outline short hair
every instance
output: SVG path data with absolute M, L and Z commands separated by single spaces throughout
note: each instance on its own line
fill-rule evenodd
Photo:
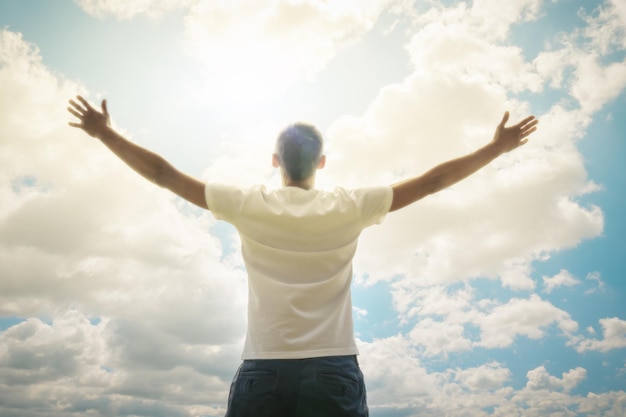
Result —
M 302 122 L 298 122 L 287 127 L 279 134 L 276 144 L 276 153 L 282 166 L 291 180 L 296 181 L 301 181 L 310 177 L 314 172 L 321 158 L 323 149 L 323 141 L 321 133 L 313 126 Z

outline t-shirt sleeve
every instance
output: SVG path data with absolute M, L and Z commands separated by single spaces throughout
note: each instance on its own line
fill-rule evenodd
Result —
M 235 222 L 241 210 L 245 197 L 247 193 L 245 189 L 237 187 L 220 184 L 207 183 L 205 187 L 205 196 L 208 208 L 216 219 L 226 221 L 231 223 Z
M 354 195 L 356 203 L 360 213 L 361 225 L 364 228 L 374 224 L 379 224 L 383 221 L 391 206 L 393 195 L 393 189 L 389 186 L 381 186 L 379 187 L 371 187 L 354 190 Z

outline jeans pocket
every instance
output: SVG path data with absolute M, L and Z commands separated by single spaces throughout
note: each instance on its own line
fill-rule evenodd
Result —
M 240 368 L 235 377 L 232 383 L 228 401 L 228 405 L 226 417 L 270 416 L 278 415 L 274 412 L 276 406 L 275 396 L 276 394 L 277 376 L 275 372 L 269 370 L 247 369 Z
M 334 396 L 342 397 L 347 396 L 351 397 L 360 394 L 362 381 L 357 374 L 343 369 L 337 369 L 335 370 L 325 370 L 317 372 L 317 378 L 321 388 Z
M 238 375 L 235 382 L 234 390 L 235 394 L 254 394 L 252 395 L 267 394 L 273 392 L 276 384 L 276 375 L 273 371 L 265 370 L 242 370 Z

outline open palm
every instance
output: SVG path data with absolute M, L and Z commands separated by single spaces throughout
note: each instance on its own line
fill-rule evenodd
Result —
M 527 137 L 535 131 L 537 130 L 538 121 L 534 116 L 530 116 L 524 119 L 520 122 L 512 126 L 508 127 L 505 126 L 509 118 L 509 111 L 505 112 L 501 122 L 496 129 L 492 142 L 496 144 L 502 153 L 510 151 L 528 142 Z
M 68 101 L 71 106 L 67 108 L 69 112 L 78 118 L 80 122 L 69 122 L 70 126 L 83 129 L 88 135 L 95 137 L 99 137 L 106 129 L 110 127 L 110 117 L 107 108 L 106 100 L 102 100 L 101 106 L 102 112 L 98 111 L 94 108 L 81 96 L 77 96 L 77 100 L 81 103 L 80 104 L 73 100 Z

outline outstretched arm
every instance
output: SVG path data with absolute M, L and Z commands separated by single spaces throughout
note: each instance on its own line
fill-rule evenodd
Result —
M 78 123 L 71 121 L 68 125 L 82 129 L 91 136 L 97 138 L 130 167 L 145 178 L 158 185 L 168 189 L 186 200 L 203 208 L 208 209 L 204 195 L 204 183 L 179 171 L 161 156 L 144 148 L 130 141 L 114 130 L 111 126 L 106 100 L 102 100 L 101 111 L 96 110 L 82 96 L 77 96 L 78 102 L 70 99 L 68 111 L 79 119 Z
M 476 172 L 502 154 L 510 151 L 524 144 L 528 141 L 527 137 L 535 131 L 538 122 L 534 116 L 530 116 L 513 126 L 505 127 L 510 114 L 506 111 L 502 120 L 497 127 L 492 142 L 468 155 L 440 164 L 422 175 L 393 185 L 393 198 L 390 211 L 397 210 L 417 201 L 426 196 L 435 193 L 452 185 Z

